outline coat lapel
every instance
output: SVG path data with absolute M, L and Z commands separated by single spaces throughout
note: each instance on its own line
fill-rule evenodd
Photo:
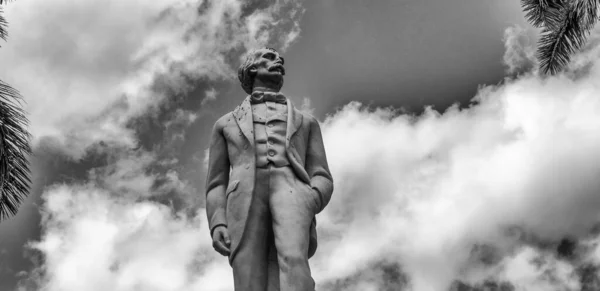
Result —
M 248 96 L 242 103 L 241 105 L 237 107 L 234 111 L 234 115 L 237 123 L 241 131 L 248 140 L 251 145 L 254 146 L 253 122 L 252 110 L 250 102 L 250 96 Z
M 286 135 L 286 149 L 289 149 L 291 137 L 294 135 L 301 126 L 302 122 L 302 115 L 298 112 L 297 111 L 292 104 L 289 98 L 286 98 L 287 103 L 288 115 Z
M 297 152 L 296 148 L 290 148 L 290 143 L 291 139 L 296 132 L 301 128 L 303 118 L 302 113 L 296 110 L 292 104 L 289 99 L 287 99 L 288 109 L 288 118 L 286 134 L 286 150 L 289 161 L 294 169 L 299 178 L 306 183 L 310 185 L 310 179 L 307 173 L 303 167 L 304 162 Z

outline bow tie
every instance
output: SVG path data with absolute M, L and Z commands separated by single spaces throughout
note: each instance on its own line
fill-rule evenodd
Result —
M 252 104 L 263 103 L 267 101 L 285 104 L 287 103 L 286 98 L 284 95 L 278 92 L 264 92 L 256 91 L 251 94 L 251 96 L 250 100 Z

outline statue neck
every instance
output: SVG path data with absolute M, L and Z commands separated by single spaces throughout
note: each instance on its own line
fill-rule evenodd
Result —
M 254 82 L 253 86 L 252 91 L 271 92 L 279 92 L 282 86 L 283 81 L 281 83 L 263 82 L 259 79 L 255 79 Z

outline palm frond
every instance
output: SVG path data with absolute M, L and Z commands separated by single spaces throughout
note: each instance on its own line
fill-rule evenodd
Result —
M 598 9 L 600 8 L 600 4 L 598 0 L 578 0 L 574 2 L 573 7 L 582 22 L 582 26 L 587 30 L 591 30 L 594 26 L 598 20 Z
M 28 156 L 32 153 L 29 143 L 31 137 L 27 129 L 28 121 L 21 107 L 21 103 L 22 99 L 18 91 L 0 80 L 0 221 L 16 214 L 19 206 L 29 193 L 30 181 L 30 172 Z
M 5 42 L 8 35 L 7 30 L 7 24 L 8 24 L 6 20 L 3 16 L 3 10 L 1 6 L 0 9 L 0 39 L 5 40 Z M 0 5 L 6 4 L 6 3 L 14 1 L 15 0 L 0 0 Z
M 580 49 L 585 42 L 590 29 L 581 19 L 580 12 L 571 5 L 561 10 L 561 17 L 556 27 L 545 27 L 542 32 L 542 35 L 539 41 L 537 55 L 542 73 L 547 73 L 554 74 L 569 63 L 571 54 Z
M 560 10 L 563 9 L 564 5 L 563 1 L 559 0 L 521 0 L 521 5 L 526 15 L 525 16 L 528 22 L 530 22 L 533 26 L 538 27 L 552 27 L 556 25 L 560 20 L 561 15 Z
M 5 42 L 8 35 L 7 30 L 7 26 L 8 24 L 6 20 L 3 16 L 3 10 L 1 6 L 0 9 L 0 39 L 5 40 Z M 1 1 L 3 0 L 0 0 Z

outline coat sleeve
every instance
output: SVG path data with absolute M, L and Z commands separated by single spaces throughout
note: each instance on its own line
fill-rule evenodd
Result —
M 310 117 L 310 127 L 306 157 L 305 169 L 310 178 L 311 186 L 314 189 L 319 193 L 321 200 L 319 212 L 323 210 L 330 200 L 333 192 L 333 180 L 329 169 L 320 128 L 318 121 L 314 118 Z
M 228 155 L 227 146 L 223 133 L 223 128 L 221 120 L 215 123 L 212 131 L 210 143 L 208 169 L 206 184 L 206 209 L 211 237 L 215 227 L 222 225 L 227 226 L 225 211 L 226 203 L 225 191 L 228 184 L 230 167 L 230 163 Z

